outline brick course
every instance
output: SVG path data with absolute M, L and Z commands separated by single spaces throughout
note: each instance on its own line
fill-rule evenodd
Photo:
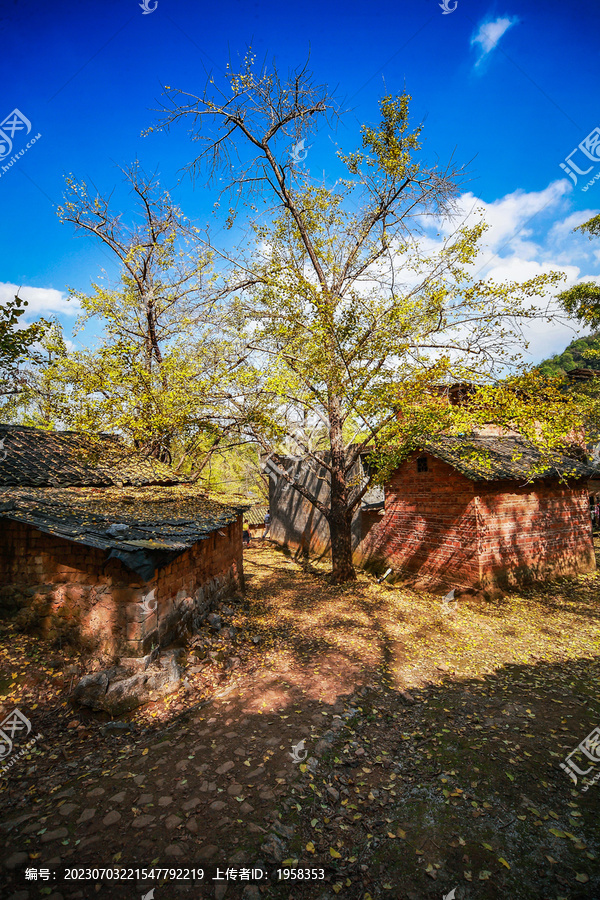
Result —
M 524 485 L 514 481 L 471 481 L 442 460 L 416 451 L 395 472 L 385 490 L 385 513 L 362 540 L 355 554 L 357 562 L 378 560 L 399 571 L 415 572 L 434 583 L 470 586 L 492 591 L 554 576 L 593 571 L 595 567 L 590 521 L 587 483 L 579 481 L 562 484 L 555 478 Z M 416 458 L 427 456 L 428 471 L 417 472 Z
M 40 629 L 42 634 L 52 639 L 75 639 L 84 646 L 111 654 L 141 655 L 154 644 L 164 645 L 186 630 L 198 627 L 216 600 L 243 588 L 242 515 L 235 521 L 184 551 L 146 582 L 116 559 L 108 560 L 108 552 L 44 533 L 27 524 L 1 519 L 0 525 L 0 615 L 15 615 L 22 625 Z M 146 616 L 141 604 L 148 595 L 150 613 Z

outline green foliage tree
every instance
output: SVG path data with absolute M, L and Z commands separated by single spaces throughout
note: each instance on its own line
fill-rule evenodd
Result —
M 369 448 L 382 479 L 390 466 L 428 434 L 489 420 L 491 405 L 496 420 L 526 425 L 535 440 L 558 443 L 560 428 L 572 425 L 562 398 L 541 432 L 531 424 L 532 404 L 518 387 L 488 388 L 487 401 L 457 410 L 443 401 L 438 385 L 463 380 L 493 385 L 504 366 L 521 367 L 522 323 L 540 316 L 536 301 L 563 276 L 554 272 L 520 283 L 477 280 L 471 274 L 484 224 L 458 227 L 438 249 L 429 250 L 418 240 L 424 223 L 450 214 L 460 179 L 460 170 L 427 166 L 420 156 L 420 127 L 410 127 L 408 94 L 381 99 L 379 124 L 361 127 L 362 147 L 338 156 L 346 175 L 331 188 L 312 181 L 289 148 L 338 109 L 325 88 L 314 85 L 304 68 L 283 80 L 274 68 L 255 75 L 251 56 L 237 73 L 231 72 L 221 89 L 211 77 L 202 96 L 169 89 L 167 111 L 159 126 L 168 128 L 183 118 L 193 120 L 192 138 L 204 141 L 204 148 L 189 168 L 196 173 L 207 163 L 212 177 L 230 172 L 235 193 L 245 187 L 275 209 L 252 225 L 256 238 L 250 253 L 229 254 L 233 272 L 228 283 L 235 296 L 229 325 L 235 332 L 246 331 L 253 355 L 232 401 L 243 415 L 246 426 L 283 479 L 322 513 L 330 528 L 334 580 L 353 580 L 351 521 L 372 477 L 356 477 L 356 461 Z M 301 424 L 318 425 L 326 435 L 327 453 L 311 447 L 301 434 L 296 439 L 307 467 L 326 472 L 330 496 L 323 502 L 287 470 L 281 447 L 285 437 L 295 436 Z M 253 159 L 232 174 L 231 160 L 246 157 L 249 148 Z M 544 416 L 537 403 L 535 417 Z
M 196 230 L 161 190 L 156 176 L 147 176 L 137 163 L 125 172 L 126 182 L 136 201 L 137 223 L 128 227 L 106 197 L 88 192 L 87 186 L 68 176 L 64 204 L 58 209 L 62 221 L 73 224 L 78 232 L 92 236 L 111 252 L 119 266 L 120 278 L 116 287 L 94 283 L 92 292 L 85 296 L 70 290 L 81 302 L 80 328 L 89 322 L 103 329 L 97 347 L 68 352 L 61 335 L 54 334 L 47 365 L 36 386 L 37 418 L 42 425 L 54 421 L 92 433 L 116 430 L 130 439 L 142 452 L 199 472 L 209 450 L 218 444 L 222 434 L 216 415 L 232 363 L 233 346 L 225 341 L 216 323 L 216 289 L 209 255 L 199 249 Z
M 535 366 L 538 371 L 549 376 L 563 375 L 576 368 L 587 368 L 600 370 L 600 334 L 596 333 L 589 336 L 576 339 L 569 344 L 562 353 L 555 355 Z
M 582 282 L 560 293 L 559 300 L 568 314 L 579 320 L 582 324 L 590 326 L 595 329 L 600 328 L 600 284 L 596 282 Z M 600 236 L 600 215 L 597 215 L 573 230 L 587 233 L 590 239 Z
M 28 302 L 17 295 L 0 308 L 0 396 L 6 397 L 22 393 L 26 388 L 26 382 L 20 367 L 25 362 L 40 362 L 40 354 L 35 348 L 51 324 L 45 320 L 41 319 L 23 328 L 18 328 L 20 317 L 25 313 Z

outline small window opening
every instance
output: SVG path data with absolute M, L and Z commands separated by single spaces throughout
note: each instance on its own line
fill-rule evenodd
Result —
M 417 472 L 428 472 L 428 461 L 426 456 L 417 458 Z

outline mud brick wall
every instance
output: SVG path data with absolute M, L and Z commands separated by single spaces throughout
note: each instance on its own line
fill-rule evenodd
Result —
M 25 628 L 40 629 L 42 634 L 51 641 L 76 640 L 87 648 L 100 647 L 112 653 L 124 639 L 127 626 L 127 604 L 144 583 L 115 559 L 107 562 L 107 551 L 89 547 L 41 532 L 29 525 L 4 519 L 0 523 L 0 614 L 8 616 L 17 614 L 17 621 Z
M 415 573 L 432 584 L 466 586 L 492 591 L 561 575 L 593 571 L 595 566 L 586 482 L 562 484 L 556 479 L 521 486 L 515 481 L 473 482 L 442 461 L 424 453 L 413 453 L 395 472 L 386 488 L 385 514 L 364 538 L 355 555 L 357 562 L 376 561 L 399 572 Z M 427 456 L 427 472 L 418 472 L 417 458 Z
M 129 628 L 128 639 L 131 651 L 146 652 L 153 643 L 164 646 L 191 630 L 198 628 L 216 602 L 244 588 L 243 576 L 242 517 L 238 516 L 236 521 L 214 532 L 206 539 L 195 544 L 158 571 L 153 581 L 146 585 L 144 596 L 152 595 L 149 604 L 151 608 L 156 607 L 147 617 L 140 613 L 141 605 L 138 601 L 131 610 L 132 618 Z
M 284 547 L 288 547 L 303 553 L 322 556 L 329 552 L 330 544 L 328 523 L 319 511 L 296 491 L 282 478 L 274 479 L 272 475 L 269 479 L 269 502 L 271 517 L 270 539 Z M 324 467 L 317 472 L 301 460 L 289 465 L 290 474 L 315 494 L 319 500 L 328 503 L 328 473 Z
M 522 486 L 507 481 L 500 490 L 500 483 L 482 483 L 477 485 L 480 516 L 480 558 L 482 586 L 495 585 L 505 588 L 546 578 L 595 571 L 595 560 L 589 511 L 588 487 L 585 482 L 562 484 L 557 479 L 536 482 L 532 485 Z
M 416 459 L 426 455 L 415 452 L 395 471 L 385 489 L 385 511 L 360 544 L 355 554 L 356 562 L 379 561 L 390 566 L 396 571 L 417 572 L 426 579 L 469 584 L 477 582 L 480 576 L 477 543 L 477 519 L 473 483 L 442 461 L 426 454 L 428 471 L 418 472 Z
M 189 629 L 197 627 L 217 600 L 243 588 L 242 523 L 240 515 L 236 521 L 198 542 L 155 573 L 151 581 L 144 581 L 118 560 L 108 560 L 108 551 L 92 548 L 41 532 L 29 525 L 4 519 L 0 523 L 0 616 L 15 617 L 22 627 L 38 630 L 51 641 L 72 640 L 85 647 L 109 654 L 143 655 L 154 643 L 164 645 Z

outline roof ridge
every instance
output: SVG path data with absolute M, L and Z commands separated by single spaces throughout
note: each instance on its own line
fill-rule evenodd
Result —
M 597 476 L 600 470 L 591 463 L 582 461 L 558 449 L 547 448 L 546 455 L 529 439 L 521 435 L 492 435 L 470 434 L 458 435 L 441 434 L 422 441 L 422 449 L 427 450 L 434 456 L 441 459 L 471 480 L 538 480 L 542 478 L 560 476 L 586 478 Z M 493 454 L 493 458 L 484 462 L 473 458 L 465 458 L 470 448 L 488 450 Z M 515 458 L 514 454 L 509 452 L 510 448 L 520 449 L 520 455 Z M 542 465 L 537 471 L 535 465 Z

